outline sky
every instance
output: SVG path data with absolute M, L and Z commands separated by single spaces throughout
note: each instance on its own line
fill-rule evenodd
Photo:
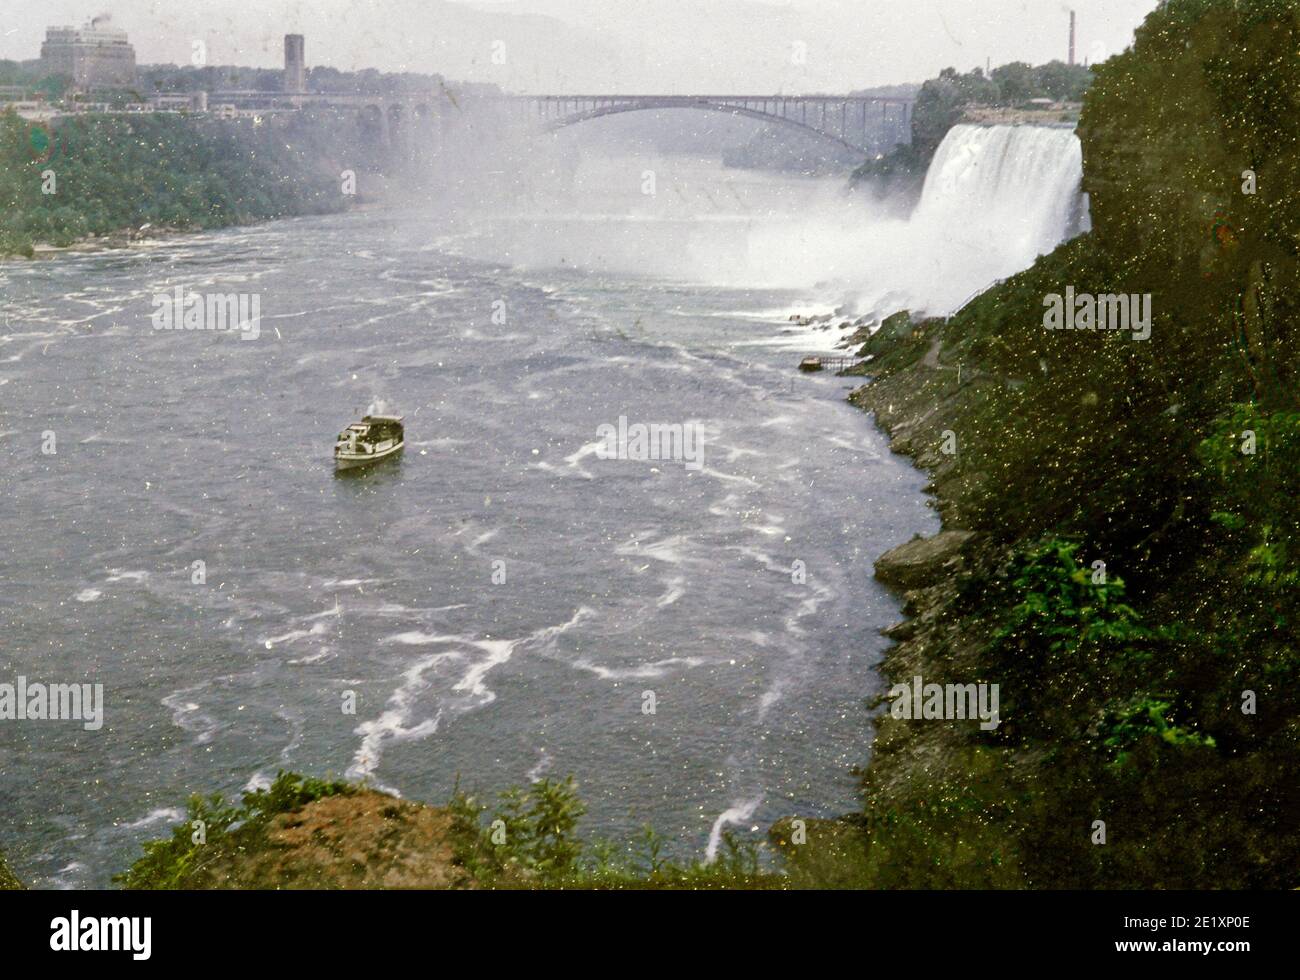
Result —
M 37 57 L 47 25 L 79 25 L 96 14 L 111 13 L 115 26 L 127 31 L 140 63 L 190 63 L 195 41 L 203 41 L 207 63 L 275 67 L 282 65 L 283 33 L 304 33 L 308 65 L 438 73 L 449 79 L 496 83 L 509 92 L 702 94 L 843 92 L 883 84 L 923 81 L 949 66 L 964 70 L 1016 60 L 1038 63 L 1067 56 L 1068 6 L 1059 0 L 475 0 L 39 0 L 0 0 L 0 58 L 25 60 Z M 1096 61 L 1122 50 L 1158 0 L 1076 0 L 1078 59 Z

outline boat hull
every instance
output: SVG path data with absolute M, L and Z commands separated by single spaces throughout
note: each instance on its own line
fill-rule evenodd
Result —
M 400 455 L 404 448 L 404 441 L 387 449 L 372 453 L 336 453 L 334 458 L 336 471 L 355 470 L 371 466 Z

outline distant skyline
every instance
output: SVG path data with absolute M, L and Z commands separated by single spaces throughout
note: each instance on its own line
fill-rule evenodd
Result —
M 209 64 L 281 67 L 284 33 L 304 33 L 308 66 L 438 73 L 450 79 L 494 83 L 511 92 L 841 92 L 879 85 L 923 81 L 949 66 L 964 70 L 1018 60 L 1037 63 L 1066 58 L 1069 6 L 1059 0 L 600 0 L 264 0 L 254 5 L 245 0 L 48 0 L 8 11 L 0 35 L 0 59 L 36 59 L 48 25 L 79 25 L 100 13 L 112 14 L 114 26 L 127 31 L 140 63 L 190 64 L 194 41 L 203 41 Z M 1121 51 L 1158 0 L 1082 0 L 1072 5 L 1078 14 L 1077 59 L 1095 61 Z

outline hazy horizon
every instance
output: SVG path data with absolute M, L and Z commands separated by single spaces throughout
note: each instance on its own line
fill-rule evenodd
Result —
M 205 43 L 207 64 L 271 68 L 282 65 L 282 35 L 304 33 L 308 66 L 436 73 L 453 80 L 497 84 L 507 91 L 568 93 L 839 92 L 889 84 L 918 83 L 950 66 L 963 70 L 1021 60 L 1036 64 L 1067 57 L 1068 6 L 1056 0 L 1034 3 L 1017 0 L 916 0 L 908 3 L 843 0 L 662 0 L 633 4 L 602 3 L 597 0 L 426 0 L 320 0 L 309 7 L 297 0 L 269 0 L 253 9 L 235 0 L 211 0 L 202 10 L 176 9 L 157 0 L 52 0 L 12 12 L 0 40 L 0 59 L 34 60 L 48 26 L 80 24 L 99 14 L 111 14 L 116 27 L 126 30 L 141 64 L 189 64 L 194 41 Z M 1099 61 L 1123 49 L 1157 0 L 1079 0 L 1076 60 Z

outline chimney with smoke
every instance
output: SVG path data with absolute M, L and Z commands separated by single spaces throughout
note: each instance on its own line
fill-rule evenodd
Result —
M 284 59 L 283 90 L 288 93 L 302 93 L 306 91 L 305 44 L 303 35 L 297 34 L 285 34 L 284 39 Z
M 1076 16 L 1075 11 L 1071 9 L 1070 14 L 1068 62 L 1070 66 L 1075 66 L 1075 49 L 1076 27 Z

